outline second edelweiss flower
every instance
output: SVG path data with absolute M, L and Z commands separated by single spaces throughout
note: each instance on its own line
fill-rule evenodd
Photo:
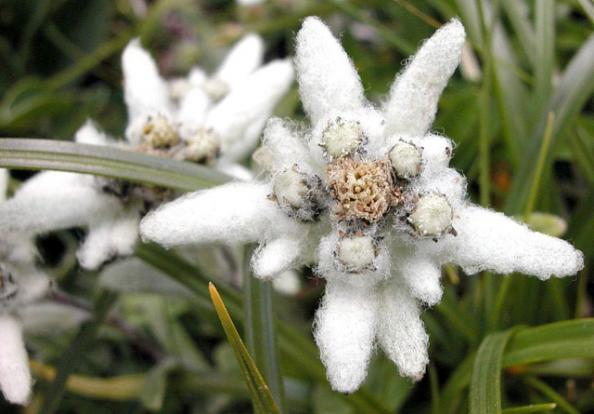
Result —
M 396 79 L 382 108 L 375 107 L 365 99 L 360 79 L 345 51 L 319 18 L 307 18 L 297 36 L 296 64 L 301 98 L 312 126 L 306 135 L 277 119 L 269 121 L 264 140 L 269 155 L 271 179 L 265 182 L 233 183 L 183 197 L 150 213 L 141 223 L 141 236 L 167 246 L 212 242 L 257 242 L 261 243 L 251 262 L 257 277 L 272 278 L 287 269 L 317 262 L 316 272 L 327 280 L 325 295 L 315 318 L 315 337 L 333 389 L 345 392 L 356 391 L 366 376 L 367 366 L 376 342 L 397 365 L 401 374 L 417 380 L 423 376 L 428 359 L 428 338 L 420 317 L 423 303 L 434 306 L 441 299 L 440 266 L 446 263 L 458 264 L 468 273 L 489 270 L 500 273 L 518 271 L 546 279 L 552 275 L 563 276 L 576 273 L 583 265 L 582 255 L 567 242 L 530 231 L 527 227 L 501 214 L 473 205 L 465 198 L 465 178 L 448 166 L 452 153 L 451 140 L 428 132 L 437 111 L 438 99 L 459 61 L 466 34 L 459 20 L 451 20 L 426 41 L 403 72 Z
M 148 52 L 141 47 L 138 38 L 129 43 L 122 55 L 125 99 L 129 117 L 125 141 L 118 141 L 101 132 L 90 120 L 76 132 L 75 141 L 84 144 L 121 147 L 128 150 L 204 164 L 242 179 L 249 179 L 252 174 L 238 163 L 252 151 L 268 118 L 293 81 L 293 68 L 288 60 L 278 60 L 262 65 L 264 47 L 261 38 L 252 34 L 245 37 L 234 46 L 215 74 L 209 77 L 196 66 L 186 78 L 167 81 L 160 76 L 156 64 Z M 13 198 L 0 206 L 0 230 L 32 235 L 74 227 L 84 227 L 88 229 L 87 237 L 77 253 L 78 260 L 84 268 L 95 269 L 111 258 L 132 254 L 138 238 L 138 227 L 141 216 L 149 209 L 174 196 L 168 189 L 151 188 L 122 181 L 66 172 L 46 171 L 31 178 L 20 187 Z

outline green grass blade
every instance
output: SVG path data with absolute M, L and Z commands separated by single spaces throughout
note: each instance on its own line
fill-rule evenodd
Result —
M 26 169 L 37 170 L 46 169 L 75 172 L 126 180 L 142 184 L 166 187 L 184 191 L 190 191 L 214 186 L 230 180 L 226 175 L 211 169 L 198 165 L 166 158 L 156 157 L 112 147 L 74 143 L 53 140 L 31 139 L 19 139 L 8 138 L 0 140 L 0 167 L 18 169 Z
M 557 407 L 557 403 L 546 403 L 544 404 L 533 404 L 525 406 L 509 408 L 503 410 L 502 413 L 505 414 L 526 414 L 535 413 L 548 412 L 552 411 Z
M 542 381 L 534 377 L 528 377 L 525 382 L 532 387 L 548 398 L 554 401 L 558 406 L 558 408 L 562 410 L 568 414 L 580 414 L 578 410 L 573 407 L 570 403 L 552 388 Z
M 502 0 L 502 7 L 509 19 L 513 29 L 516 34 L 524 52 L 533 66 L 536 61 L 535 48 L 535 37 L 534 30 L 530 21 L 525 12 L 525 6 L 516 0 Z
M 280 370 L 276 335 L 273 318 L 274 313 L 272 301 L 272 282 L 257 280 L 249 271 L 249 261 L 248 261 L 243 279 L 244 287 L 244 307 L 246 340 L 249 351 L 253 355 L 257 365 L 261 370 L 269 386 L 274 399 L 278 404 L 282 412 L 287 411 L 284 407 L 284 390 Z
M 500 414 L 502 410 L 501 405 L 501 378 L 502 360 L 505 348 L 513 332 L 514 331 L 510 330 L 504 332 L 492 334 L 486 337 L 481 344 L 477 353 L 474 363 L 471 380 L 469 401 L 471 414 Z
M 535 18 L 536 40 L 535 47 L 536 55 L 536 59 L 534 67 L 535 75 L 535 92 L 533 95 L 535 108 L 540 108 L 536 113 L 541 112 L 550 98 L 552 86 L 552 78 L 554 62 L 555 40 L 555 2 L 552 0 L 542 0 L 535 3 Z
M 528 197 L 529 186 L 532 181 L 530 178 L 534 172 L 538 159 L 538 154 L 540 150 L 540 140 L 546 127 L 546 120 L 549 112 L 554 112 L 556 121 L 553 131 L 551 146 L 553 154 L 558 139 L 563 133 L 571 118 L 580 111 L 594 89 L 594 45 L 594 33 L 574 56 L 565 70 L 547 108 L 540 117 L 540 121 L 523 158 L 524 160 L 514 178 L 512 188 L 506 201 L 505 211 L 509 213 L 518 213 Z M 548 166 L 552 157 L 550 153 L 544 166 Z
M 209 292 L 214 306 L 229 342 L 233 349 L 249 389 L 255 413 L 260 414 L 269 414 L 280 413 L 269 388 L 242 340 L 227 310 L 223 301 L 214 285 L 210 282 L 209 287 Z
M 557 359 L 578 358 L 594 358 L 594 318 L 588 318 L 559 322 L 526 329 L 519 332 L 511 339 L 504 357 L 503 364 L 506 367 L 523 364 L 527 364 Z
M 62 355 L 57 365 L 57 373 L 52 383 L 45 394 L 43 404 L 38 414 L 54 414 L 58 409 L 65 391 L 66 384 L 70 375 L 77 367 L 84 357 L 88 348 L 92 346 L 100 327 L 106 318 L 117 297 L 114 293 L 108 292 L 102 292 L 95 303 L 95 314 L 93 319 L 83 325 L 67 349 Z

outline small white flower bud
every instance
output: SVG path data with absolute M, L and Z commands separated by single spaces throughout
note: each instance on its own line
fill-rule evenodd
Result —
M 279 202 L 287 205 L 295 209 L 299 209 L 304 207 L 306 203 L 306 197 L 309 190 L 306 180 L 305 174 L 299 172 L 294 168 L 290 168 L 276 175 L 273 182 L 273 192 Z
M 287 214 L 304 221 L 311 221 L 316 219 L 322 209 L 320 202 L 320 186 L 319 177 L 315 176 L 309 176 L 299 171 L 296 165 L 291 168 L 282 171 L 274 176 L 272 184 L 272 198 L 276 200 L 282 210 Z
M 336 257 L 341 265 L 349 272 L 356 272 L 369 269 L 373 269 L 373 263 L 377 255 L 376 252 L 376 248 L 372 237 L 368 236 L 346 236 L 339 240 L 336 247 Z
M 322 145 L 327 155 L 332 159 L 339 158 L 351 154 L 360 147 L 364 140 L 364 134 L 358 121 L 347 121 L 337 117 L 336 121 L 330 122 L 322 134 Z
M 435 193 L 431 193 L 421 197 L 417 202 L 415 207 L 412 213 L 408 219 L 409 223 L 413 226 L 420 236 L 437 237 L 450 228 L 453 216 L 453 212 L 451 207 L 445 196 Z
M 400 141 L 389 151 L 389 158 L 396 174 L 400 178 L 405 179 L 409 179 L 416 176 L 420 173 L 422 166 L 422 157 L 420 149 L 413 144 L 401 141 Z
M 150 117 L 143 127 L 142 134 L 143 142 L 147 144 L 153 149 L 168 148 L 176 145 L 181 141 L 176 127 L 163 115 L 155 115 L 157 116 Z
M 208 129 L 200 128 L 186 141 L 186 147 L 183 149 L 181 158 L 188 161 L 204 164 L 208 164 L 217 158 L 220 152 L 220 145 L 219 140 L 214 132 Z
M 216 78 L 209 78 L 202 84 L 202 88 L 213 101 L 218 101 L 224 98 L 228 94 L 229 90 L 229 85 L 224 81 L 220 79 Z

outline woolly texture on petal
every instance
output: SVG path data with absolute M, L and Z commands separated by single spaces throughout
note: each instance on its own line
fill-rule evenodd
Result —
M 425 257 L 413 256 L 404 258 L 398 263 L 402 278 L 414 297 L 420 300 L 430 306 L 432 306 L 440 302 L 443 292 L 440 282 L 441 272 L 440 265 Z
M 15 274 L 18 279 L 19 287 L 20 285 L 18 296 L 18 303 L 22 305 L 35 302 L 42 298 L 48 293 L 50 286 L 50 279 L 46 274 L 39 271 L 33 264 L 29 263 L 29 264 L 22 265 L 15 269 Z
M 303 241 L 297 238 L 281 237 L 262 245 L 255 253 L 252 259 L 252 265 L 255 275 L 263 279 L 271 279 L 288 269 L 300 258 L 303 248 Z
M 104 133 L 100 131 L 95 122 L 89 119 L 87 120 L 83 126 L 78 129 L 75 135 L 75 142 L 83 144 L 98 145 L 106 145 L 110 144 L 112 140 Z
M 190 194 L 162 206 L 144 218 L 139 226 L 142 239 L 151 240 L 166 246 L 171 246 L 195 243 L 222 242 L 229 243 L 268 240 L 280 235 L 300 234 L 305 227 L 282 213 L 275 202 L 268 199 L 271 190 L 269 184 L 249 183 L 231 183 L 219 187 Z
M 283 272 L 272 280 L 274 290 L 283 295 L 291 296 L 297 294 L 301 288 L 301 281 L 298 273 L 292 270 L 288 270 Z
M 308 168 L 310 157 L 308 149 L 301 136 L 289 128 L 284 121 L 278 118 L 271 118 L 267 124 L 263 134 L 263 143 L 271 151 L 272 167 L 273 171 L 283 171 L 284 169 L 291 168 L 294 164 L 298 164 L 300 168 Z
M 209 111 L 206 121 L 206 125 L 214 130 L 221 139 L 222 152 L 226 159 L 238 159 L 245 155 L 246 151 L 254 148 L 261 129 L 264 125 L 262 119 L 269 117 L 278 100 L 286 93 L 293 79 L 293 68 L 288 60 L 275 61 L 261 68 L 250 75 L 248 79 L 236 88 L 217 105 Z M 251 133 L 251 140 L 246 139 L 245 131 L 253 123 L 261 120 L 257 134 Z
M 94 177 L 71 173 L 51 171 L 47 171 L 38 174 L 24 183 L 15 196 L 0 205 L 0 229 L 7 232 L 18 231 L 35 234 L 78 226 L 82 226 L 101 221 L 116 211 L 122 208 L 118 199 L 97 190 L 93 184 Z
M 398 366 L 400 374 L 415 380 L 419 380 L 423 377 L 428 360 L 428 336 L 425 331 L 423 324 L 420 318 L 421 310 L 416 301 L 411 297 L 406 288 L 391 280 L 381 290 L 380 312 L 378 323 L 378 341 L 384 351 L 393 362 Z
M 475 206 L 470 205 L 458 211 L 453 223 L 457 236 L 449 235 L 435 246 L 429 245 L 429 249 L 438 247 L 443 243 L 441 255 L 442 262 L 452 262 L 461 266 L 465 272 L 471 274 L 486 270 L 504 274 L 519 272 L 537 277 L 544 280 L 553 275 L 560 277 L 575 274 L 583 268 L 584 263 L 583 254 L 563 240 L 529 230 L 525 225 L 519 223 L 503 214 Z
M 262 38 L 255 34 L 248 34 L 242 38 L 239 42 L 235 44 L 213 77 L 227 83 L 231 89 L 243 83 L 249 75 L 261 65 L 264 52 L 264 44 Z
M 357 288 L 337 280 L 330 280 L 326 286 L 326 291 L 321 304 L 316 313 L 314 335 L 321 354 L 321 358 L 327 370 L 327 376 L 334 390 L 342 392 L 355 392 L 366 377 L 368 364 L 374 348 L 374 341 L 378 308 L 378 299 L 376 290 Z
M 329 112 L 341 112 L 359 110 L 364 104 L 365 100 L 359 76 L 348 56 L 338 41 L 332 34 L 328 28 L 318 17 L 307 17 L 296 37 L 296 55 L 295 60 L 297 71 L 301 101 L 313 124 L 317 122 Z
M 430 127 L 436 114 L 439 97 L 458 64 L 460 60 L 465 37 L 465 29 L 457 19 L 453 19 L 447 24 L 443 26 L 430 38 L 423 45 L 418 51 L 404 72 L 397 77 L 390 91 L 389 100 L 386 105 L 386 134 L 402 134 L 423 135 Z
M 32 380 L 29 369 L 28 358 L 23 339 L 22 329 L 18 321 L 7 314 L 0 314 L 0 387 L 5 398 L 11 403 L 25 405 L 28 401 L 30 397 Z
M 122 64 L 124 80 L 124 88 L 125 100 L 128 110 L 129 119 L 132 124 L 152 114 L 160 113 L 164 115 L 169 115 L 171 110 L 170 105 L 168 85 L 160 76 L 156 64 L 148 52 L 142 48 L 139 39 L 134 39 L 127 46 L 122 55 Z M 138 137 L 129 137 L 136 145 Z
M 2 202 L 6 200 L 7 188 L 8 190 L 9 175 L 8 170 L 4 169 L 0 169 L 0 202 Z
M 83 268 L 93 270 L 97 268 L 106 261 L 117 256 L 124 256 L 132 254 L 138 237 L 138 228 L 140 217 L 137 211 L 131 211 L 126 214 L 114 218 L 91 226 L 84 242 L 77 252 L 77 259 Z

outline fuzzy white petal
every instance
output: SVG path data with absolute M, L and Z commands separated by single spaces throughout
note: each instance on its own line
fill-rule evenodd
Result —
M 278 60 L 270 63 L 251 74 L 246 81 L 236 88 L 219 103 L 209 111 L 206 121 L 206 125 L 214 130 L 221 140 L 221 151 L 229 159 L 244 154 L 246 148 L 253 149 L 257 143 L 261 129 L 264 125 L 262 119 L 268 118 L 276 104 L 287 91 L 293 79 L 293 71 L 291 63 L 286 60 L 282 61 Z M 259 130 L 251 132 L 251 137 L 247 137 L 245 133 L 247 128 L 255 122 L 260 122 Z
M 98 190 L 93 184 L 94 177 L 71 173 L 51 171 L 47 171 L 38 174 L 29 180 L 22 186 L 14 197 L 0 205 L 0 230 L 5 231 L 22 231 L 26 233 L 37 234 L 49 231 L 87 225 L 99 221 L 109 216 L 112 212 L 122 208 L 119 200 Z
M 23 339 L 22 329 L 19 322 L 14 318 L 7 314 L 0 314 L 0 387 L 5 398 L 11 403 L 23 405 L 27 403 L 30 397 L 32 380 L 29 369 L 28 358 Z
M 414 297 L 430 306 L 432 306 L 440 302 L 443 292 L 440 282 L 441 270 L 439 264 L 425 257 L 416 255 L 403 258 L 398 263 L 401 274 L 404 281 Z
M 257 69 L 261 65 L 264 52 L 264 44 L 262 38 L 255 34 L 248 34 L 239 41 L 231 50 L 227 55 L 220 67 L 215 74 L 214 77 L 227 83 L 232 89 L 236 86 L 244 82 L 250 73 Z
M 386 131 L 388 135 L 395 134 L 404 134 L 423 135 L 430 127 L 435 117 L 439 97 L 458 64 L 461 57 L 461 53 L 465 38 L 464 26 L 456 19 L 454 19 L 447 24 L 443 26 L 430 38 L 423 45 L 418 51 L 406 69 L 396 79 L 391 89 L 389 99 L 386 105 Z
M 252 265 L 255 275 L 263 279 L 271 279 L 293 266 L 296 261 L 300 258 L 304 247 L 303 240 L 289 237 L 281 237 L 264 244 L 257 250 L 252 258 Z
M 5 201 L 8 188 L 9 178 L 9 174 L 8 170 L 4 169 L 0 169 L 0 202 L 1 202 Z
M 223 160 L 219 160 L 219 161 L 216 165 L 216 169 L 240 181 L 251 181 L 254 177 L 254 173 L 249 169 L 240 164 L 232 163 L 228 163 Z
M 380 307 L 381 311 L 378 318 L 378 341 L 384 351 L 388 356 L 398 367 L 400 374 L 415 380 L 419 380 L 423 377 L 428 360 L 428 337 L 420 317 L 421 311 L 419 304 L 411 297 L 406 288 L 391 280 L 381 291 L 382 297 Z
M 375 290 L 355 287 L 338 280 L 329 280 L 326 286 L 326 291 L 321 304 L 316 313 L 314 334 L 316 342 L 320 350 L 321 358 L 327 370 L 327 375 L 333 389 L 340 392 L 354 392 L 365 379 L 369 362 L 373 349 L 378 309 L 378 298 Z
M 124 82 L 124 87 L 125 101 L 128 109 L 129 121 L 132 123 L 143 122 L 143 119 L 152 114 L 158 114 L 169 115 L 171 110 L 171 104 L 169 98 L 169 91 L 167 83 L 159 74 L 157 66 L 155 62 L 148 52 L 142 48 L 139 39 L 134 39 L 127 46 L 122 55 L 122 63 Z M 135 139 L 132 135 L 128 137 Z
M 311 172 L 309 166 L 310 155 L 306 144 L 300 134 L 294 131 L 282 120 L 278 118 L 271 118 L 267 124 L 263 134 L 263 141 L 266 146 L 271 152 L 272 165 L 271 166 L 273 170 L 280 171 L 292 167 L 295 163 L 305 172 Z
M 271 191 L 269 184 L 247 183 L 231 183 L 219 187 L 190 194 L 162 206 L 144 218 L 140 226 L 140 232 L 143 239 L 151 240 L 166 246 L 171 246 L 195 243 L 222 242 L 241 242 L 267 240 L 283 234 L 297 234 L 304 229 L 304 225 L 299 224 L 282 213 L 275 202 L 267 198 Z
M 546 280 L 552 275 L 560 277 L 574 274 L 583 268 L 584 262 L 583 255 L 566 241 L 529 230 L 526 226 L 500 213 L 471 205 L 457 211 L 453 223 L 458 236 L 448 235 L 433 248 L 443 243 L 441 256 L 442 262 L 452 262 L 461 266 L 465 272 L 471 274 L 486 270 L 504 274 L 519 272 Z
M 136 243 L 138 239 L 138 228 L 140 217 L 136 211 L 132 211 L 97 224 L 90 227 L 86 238 L 84 242 L 77 252 L 77 258 L 81 266 L 86 269 L 96 269 L 107 260 L 117 256 L 126 256 L 132 254 Z
M 184 138 L 189 138 L 189 134 L 193 133 L 203 122 L 211 102 L 210 98 L 208 96 L 200 86 L 194 86 L 184 95 L 180 103 L 179 111 L 177 115 L 177 121 L 182 125 L 181 133 Z
M 338 41 L 332 34 L 329 29 L 318 17 L 307 17 L 296 37 L 296 64 L 301 100 L 313 124 L 317 123 L 328 111 L 355 111 L 364 106 L 365 100 L 360 78 L 348 56 Z
M 107 145 L 113 141 L 104 133 L 99 129 L 95 122 L 89 119 L 77 131 L 75 135 L 75 142 L 83 144 L 100 145 Z

